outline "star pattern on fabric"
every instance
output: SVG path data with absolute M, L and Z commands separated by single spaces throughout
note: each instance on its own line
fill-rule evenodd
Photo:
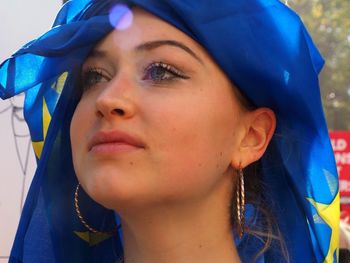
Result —
M 338 192 L 331 203 L 329 204 L 325 204 L 318 202 L 317 202 L 312 198 L 307 198 L 307 199 L 315 208 L 318 214 L 329 227 L 331 228 L 332 232 L 328 251 L 326 256 L 324 260 L 325 263 L 328 263 L 333 262 L 333 257 L 338 248 L 339 238 L 339 223 L 338 221 L 340 216 L 340 212 L 339 207 L 340 197 L 339 192 Z
M 88 231 L 80 232 L 82 231 L 74 231 L 75 234 L 80 238 L 89 244 L 89 246 L 94 246 L 113 236 L 115 234 L 111 233 L 105 233 L 101 232 L 95 233 Z
M 44 144 L 44 143 L 47 133 L 51 119 L 51 116 L 46 103 L 45 98 L 43 98 L 42 113 L 42 123 L 43 135 L 43 139 L 44 140 L 35 142 L 33 141 L 32 143 L 36 157 L 39 159 L 40 159 Z
M 64 87 L 64 85 L 68 76 L 68 72 L 65 72 L 63 73 L 59 76 L 57 80 L 51 87 L 53 89 L 59 94 L 61 94 Z

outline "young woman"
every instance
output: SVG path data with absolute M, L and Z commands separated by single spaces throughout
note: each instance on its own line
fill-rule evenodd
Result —
M 117 1 L 70 1 L 62 8 L 51 31 L 24 47 L 0 67 L 1 95 L 5 98 L 26 90 L 25 112 L 38 162 L 38 169 L 28 196 L 12 252 L 10 262 L 168 262 L 333 262 L 337 259 L 339 199 L 336 172 L 320 100 L 317 76 L 323 61 L 298 17 L 279 1 L 166 1 L 137 0 L 124 3 Z

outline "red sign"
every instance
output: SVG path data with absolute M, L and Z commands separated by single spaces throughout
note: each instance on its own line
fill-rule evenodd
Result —
M 341 209 L 350 212 L 350 131 L 331 131 L 330 134 L 333 149 L 337 166 L 339 177 L 339 187 L 341 199 Z

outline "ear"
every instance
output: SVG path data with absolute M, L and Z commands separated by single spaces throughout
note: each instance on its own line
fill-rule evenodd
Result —
M 236 153 L 232 160 L 232 164 L 236 169 L 243 168 L 256 161 L 260 159 L 264 153 L 272 137 L 276 127 L 276 118 L 274 113 L 271 109 L 267 108 L 260 108 L 246 113 L 246 115 L 244 119 L 245 131 L 239 142 L 238 149 L 238 154 Z

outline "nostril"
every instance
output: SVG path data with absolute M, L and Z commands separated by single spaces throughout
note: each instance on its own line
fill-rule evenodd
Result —
M 125 114 L 124 110 L 120 109 L 114 109 L 113 112 L 121 116 L 125 115 Z

